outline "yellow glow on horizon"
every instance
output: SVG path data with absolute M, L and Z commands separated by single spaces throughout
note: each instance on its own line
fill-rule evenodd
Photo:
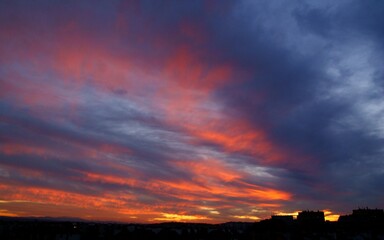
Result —
M 327 209 L 325 210 L 323 210 L 325 216 L 325 220 L 330 221 L 338 221 L 338 219 L 340 215 L 336 214 L 334 214 L 331 210 Z
M 293 212 L 278 212 L 274 213 L 274 215 L 279 216 L 290 216 L 297 217 L 297 215 L 298 215 L 300 211 L 297 211 Z
M 36 202 L 25 200 L 0 200 L 0 204 L 3 203 L 38 203 L 40 202 Z
M 14 213 L 9 212 L 9 211 L 4 209 L 0 209 L 0 216 L 7 217 L 16 217 L 20 216 Z
M 182 221 L 186 221 L 203 220 L 208 220 L 210 219 L 204 216 L 190 215 L 177 214 L 163 213 L 162 212 L 163 217 L 157 218 L 152 219 L 155 221 L 178 221 L 176 222 Z
M 333 215 L 329 215 L 325 216 L 325 220 L 332 221 L 338 221 L 338 220 L 340 216 L 341 215 L 334 214 Z
M 232 216 L 239 219 L 243 219 L 256 220 L 260 220 L 260 218 L 256 216 L 244 215 L 239 215 L 235 216 Z

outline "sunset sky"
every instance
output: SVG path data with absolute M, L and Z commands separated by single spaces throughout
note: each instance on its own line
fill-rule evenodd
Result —
M 230 221 L 252 221 L 267 218 L 272 214 L 288 214 L 303 210 L 326 210 L 327 219 L 337 219 L 337 215 L 350 213 L 352 209 L 359 207 L 384 208 L 384 1 L 375 0 L 305 1 L 262 0 L 118 1 L 0 0 L 0 216 L 23 216 L 78 217 L 83 219 L 146 223 L 172 221 L 219 223 Z

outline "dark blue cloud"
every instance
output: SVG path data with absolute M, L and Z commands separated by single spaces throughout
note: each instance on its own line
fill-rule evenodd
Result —
M 286 19 L 287 26 L 272 25 L 271 29 L 265 30 L 266 23 L 262 21 L 244 22 L 242 17 L 231 23 L 233 32 L 225 32 L 226 36 L 222 41 L 226 54 L 250 74 L 249 79 L 242 79 L 220 92 L 219 96 L 227 102 L 229 108 L 246 117 L 257 126 L 265 126 L 273 139 L 280 144 L 309 155 L 313 161 L 306 162 L 301 166 L 294 165 L 295 156 L 287 156 L 287 163 L 280 166 L 292 172 L 283 178 L 293 178 L 290 189 L 299 199 L 309 195 L 313 199 L 318 199 L 322 194 L 328 204 L 343 205 L 350 196 L 345 194 L 344 189 L 348 189 L 368 203 L 377 204 L 378 195 L 373 194 L 370 201 L 360 186 L 370 185 L 368 181 L 379 181 L 380 171 L 373 170 L 377 167 L 381 168 L 381 156 L 383 140 L 382 132 L 375 135 L 369 133 L 366 128 L 348 126 L 345 120 L 347 118 L 359 125 L 360 111 L 365 103 L 365 96 L 379 102 L 366 102 L 366 106 L 382 109 L 381 97 L 364 91 L 360 97 L 343 99 L 348 92 L 340 92 L 339 96 L 333 97 L 326 96 L 337 89 L 346 88 L 354 88 L 353 84 L 339 76 L 337 80 L 327 72 L 333 63 L 332 53 L 339 51 L 339 46 L 352 45 L 342 50 L 347 52 L 349 48 L 364 47 L 371 41 L 376 42 L 382 31 L 382 15 L 377 14 L 382 4 L 377 2 L 365 3 L 350 2 L 339 5 L 312 6 L 291 4 L 287 9 L 279 8 L 283 16 L 287 12 L 293 19 Z M 376 74 L 360 80 L 372 84 L 371 88 L 382 89 L 382 77 L 379 65 L 374 65 L 372 71 Z M 292 40 L 291 47 L 282 44 L 278 31 L 292 31 L 298 38 Z M 295 47 L 305 38 L 314 38 L 312 43 L 308 43 L 310 53 L 300 54 Z M 373 44 L 371 57 L 381 62 L 380 58 L 382 50 L 380 44 Z M 262 15 L 263 7 L 258 6 L 249 10 L 258 20 L 258 14 Z M 366 70 L 349 68 L 348 79 Z M 340 56 L 336 61 L 355 61 L 347 55 Z M 352 170 L 348 167 L 357 164 L 366 164 L 366 167 Z M 326 189 L 334 191 L 334 195 L 324 195 Z M 311 165 L 317 167 L 316 171 L 311 171 Z M 356 104 L 358 100 L 362 101 L 357 108 Z M 306 49 L 307 42 L 301 46 Z M 348 207 L 355 207 L 354 202 Z M 349 179 L 360 179 L 355 182 Z M 344 71 L 341 66 L 339 71 Z M 372 191 L 377 193 L 377 189 Z

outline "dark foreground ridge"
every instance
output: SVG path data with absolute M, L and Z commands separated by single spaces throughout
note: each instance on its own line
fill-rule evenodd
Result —
M 350 215 L 341 216 L 337 222 L 324 221 L 324 212 L 318 211 L 301 211 L 296 220 L 291 216 L 273 216 L 269 219 L 254 223 L 238 222 L 232 222 L 220 224 L 176 223 L 144 224 L 128 224 L 84 221 L 80 219 L 34 218 L 24 218 L 0 217 L 0 239 L 9 240 L 27 239 L 32 240 L 42 239 L 67 240 L 95 240 L 102 239 L 131 240 L 162 239 L 170 240 L 174 239 L 193 240 L 223 240 L 284 239 L 384 239 L 384 211 L 380 209 L 370 209 L 366 208 L 354 210 Z

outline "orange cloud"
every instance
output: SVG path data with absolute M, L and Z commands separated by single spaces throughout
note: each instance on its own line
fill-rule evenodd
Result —
M 210 159 L 209 160 L 199 161 L 178 161 L 174 162 L 175 166 L 186 170 L 196 176 L 201 176 L 205 177 L 212 178 L 219 181 L 229 182 L 234 180 L 240 178 L 240 173 L 226 166 L 218 160 Z
M 5 143 L 0 146 L 0 153 L 3 153 L 7 155 L 25 155 L 48 156 L 52 156 L 66 158 L 70 158 L 76 155 L 94 159 L 103 157 L 105 153 L 106 154 L 113 154 L 120 155 L 118 154 L 131 155 L 131 150 L 124 146 L 121 146 L 108 143 L 96 143 L 98 142 L 90 143 L 88 147 L 84 142 L 79 143 L 79 140 L 74 139 L 70 139 L 70 142 L 67 144 L 73 144 L 73 152 L 69 152 L 59 148 L 60 147 L 49 147 L 36 144 L 35 145 L 18 143 Z
M 211 124 L 200 126 L 187 126 L 191 133 L 202 140 L 216 144 L 223 147 L 223 149 L 229 152 L 241 152 L 258 157 L 262 162 L 269 163 L 284 161 L 286 153 L 283 149 L 269 140 L 265 131 L 261 129 L 256 129 L 250 126 L 239 119 L 230 119 L 223 117 L 224 121 L 214 120 L 209 123 Z
M 85 175 L 83 180 L 91 182 L 96 182 L 109 183 L 122 185 L 131 186 L 137 186 L 139 183 L 139 181 L 135 179 L 131 178 L 125 178 L 112 175 L 101 174 L 91 173 L 84 173 L 84 175 Z
M 253 199 L 258 201 L 279 200 L 290 200 L 292 195 L 286 192 L 260 186 L 243 182 L 241 179 L 247 176 L 246 174 L 232 169 L 228 166 L 226 166 L 221 162 L 217 160 L 207 160 L 203 161 L 178 161 L 174 162 L 175 166 L 193 175 L 192 176 L 191 182 L 172 182 L 174 183 L 166 182 L 166 184 L 180 191 L 180 196 L 191 195 L 193 200 L 193 195 L 203 198 L 211 197 L 219 199 L 222 197 L 227 197 L 238 198 L 240 202 L 243 199 Z M 239 185 L 232 185 L 231 182 Z
M 57 190 L 44 188 L 32 187 L 27 187 L 19 186 L 15 188 L 9 186 L 3 185 L 0 188 L 3 193 L 2 196 L 2 200 L 13 200 L 35 202 L 46 203 L 60 205 L 75 205 L 87 208 L 95 208 L 108 205 L 111 206 L 115 205 L 116 206 L 124 204 L 124 201 L 119 200 L 114 198 L 98 196 L 92 196 L 75 193 L 73 193 Z

